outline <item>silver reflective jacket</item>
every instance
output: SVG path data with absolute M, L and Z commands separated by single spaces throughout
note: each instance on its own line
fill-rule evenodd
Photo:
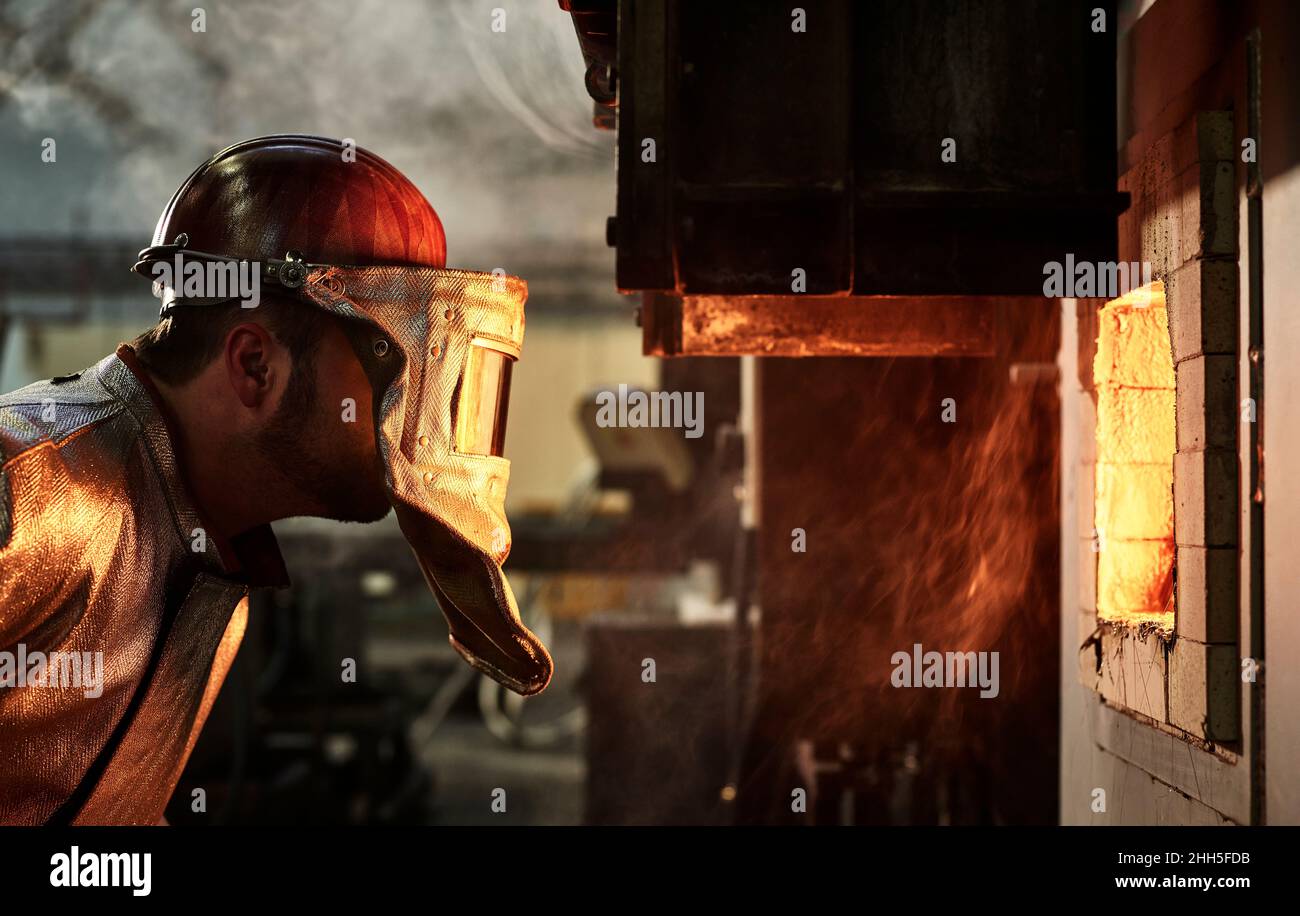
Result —
M 0 774 L 0 823 L 157 824 L 244 635 L 249 585 L 286 584 L 283 563 L 268 526 L 228 543 L 204 524 L 183 483 L 162 403 L 127 347 L 81 373 L 32 385 L 0 397 Z

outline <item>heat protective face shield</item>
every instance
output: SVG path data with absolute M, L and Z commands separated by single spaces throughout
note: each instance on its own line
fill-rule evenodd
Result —
M 390 495 L 398 521 L 449 624 L 451 643 L 470 664 L 522 695 L 534 694 L 546 687 L 552 672 L 552 659 L 537 638 L 521 623 L 515 599 L 501 567 L 510 550 L 510 530 L 503 508 L 511 465 L 502 457 L 511 368 L 522 346 L 526 285 L 520 278 L 467 271 L 414 267 L 308 267 L 301 293 L 321 308 L 371 325 L 373 363 L 392 362 L 391 381 L 378 395 L 376 427 Z
M 547 650 L 521 622 L 515 599 L 501 566 L 510 551 L 510 530 L 503 508 L 511 465 L 502 456 L 512 362 L 520 355 L 527 285 L 517 277 L 460 270 L 397 266 L 352 267 L 306 264 L 292 251 L 284 260 L 261 263 L 262 280 L 287 289 L 323 309 L 351 320 L 353 344 L 375 388 L 376 430 L 389 496 L 400 526 L 449 624 L 451 644 L 470 664 L 521 695 L 538 694 L 547 684 L 554 668 Z M 138 271 L 156 257 L 173 256 L 183 242 L 142 251 Z M 184 250 L 189 258 L 214 259 L 222 256 Z M 183 305 L 164 296 L 164 311 Z

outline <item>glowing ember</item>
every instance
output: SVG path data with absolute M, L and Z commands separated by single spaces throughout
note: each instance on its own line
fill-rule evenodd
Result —
M 1097 457 L 1095 485 L 1095 525 L 1098 535 L 1097 608 L 1100 619 L 1132 625 L 1153 624 L 1166 631 L 1173 630 L 1173 454 L 1175 450 L 1175 380 L 1168 329 L 1163 284 L 1157 282 L 1107 303 L 1100 313 L 1100 331 L 1093 372 L 1097 391 Z

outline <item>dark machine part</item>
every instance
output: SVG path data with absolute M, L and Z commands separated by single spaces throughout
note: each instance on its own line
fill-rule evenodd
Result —
M 595 482 L 596 489 L 624 490 L 631 494 L 631 509 L 627 516 L 562 518 L 511 513 L 513 543 L 506 570 L 531 572 L 596 571 L 609 573 L 685 571 L 692 559 L 712 560 L 723 569 L 731 569 L 739 520 L 735 490 L 743 465 L 742 443 L 736 431 L 740 397 L 739 359 L 684 359 L 661 362 L 657 390 L 688 393 L 704 391 L 701 437 L 688 439 L 675 429 L 693 471 L 689 486 L 677 492 L 652 475 L 627 475 L 601 468 Z M 601 435 L 618 436 L 651 430 L 599 429 Z
M 875 359 L 768 359 L 757 361 L 754 467 L 759 521 L 752 562 L 738 550 L 736 593 L 752 578 L 762 623 L 752 635 L 741 620 L 719 657 L 733 670 L 756 648 L 757 682 L 751 714 L 742 702 L 725 720 L 749 733 L 739 764 L 728 761 L 738 823 L 1049 823 L 1056 817 L 1057 617 L 1059 531 L 1056 465 L 1060 421 L 1051 367 L 1059 344 L 1059 305 L 1043 297 L 1044 265 L 1057 260 L 1115 261 L 1117 218 L 1128 198 L 1115 190 L 1116 4 L 1044 0 L 975 4 L 952 0 L 814 1 L 806 4 L 694 4 L 673 0 L 612 0 L 584 5 L 574 21 L 590 68 L 594 12 L 616 8 L 617 215 L 607 228 L 621 290 L 642 292 L 644 352 L 661 356 L 886 357 Z M 975 691 L 892 690 L 891 655 L 917 642 L 941 650 L 998 651 L 1003 661 L 1000 701 L 982 700 Z M 791 789 L 807 789 L 806 812 L 791 809 Z M 950 397 L 961 419 L 944 423 L 939 411 Z M 807 532 L 807 551 L 791 550 L 795 529 Z M 609 53 L 605 17 L 599 46 Z
M 586 66 L 585 85 L 593 101 L 593 125 L 598 129 L 613 130 L 616 125 L 617 90 L 615 65 L 617 52 L 617 15 L 614 3 L 597 0 L 559 0 L 560 8 L 572 15 L 580 46 Z
M 800 5 L 801 17 L 786 3 L 705 4 L 663 0 L 561 3 L 572 13 L 588 69 L 608 65 L 610 16 L 616 5 L 616 62 L 610 81 L 617 91 L 617 213 L 606 233 L 617 250 L 617 287 L 644 293 L 645 352 L 658 355 L 773 354 L 834 355 L 977 355 L 975 343 L 953 346 L 949 338 L 979 338 L 983 325 L 956 300 L 973 297 L 1042 296 L 1043 264 L 1064 259 L 1115 260 L 1117 214 L 1127 206 L 1126 195 L 1115 192 L 1115 4 L 1075 0 L 1013 0 L 992 5 L 948 0 L 891 0 L 870 4 L 820 0 Z M 798 311 L 803 297 L 862 297 L 860 311 L 873 316 L 871 297 L 901 297 L 928 323 L 909 330 L 906 322 L 829 315 L 845 326 L 793 353 L 779 349 L 787 332 L 773 316 Z M 764 320 L 720 350 L 708 334 L 692 345 L 689 332 L 709 319 L 692 315 L 691 297 L 786 296 L 785 303 L 713 301 L 744 322 L 757 312 Z M 1096 8 L 1106 11 L 1106 31 L 1093 32 Z
M 586 740 L 588 762 L 585 822 L 594 825 L 724 825 L 732 819 L 727 791 L 730 725 L 727 695 L 734 673 L 718 660 L 727 658 L 732 632 L 724 625 L 684 626 L 616 616 L 593 620 L 587 627 L 589 665 L 586 678 L 589 722 Z M 647 673 L 652 660 L 654 680 Z

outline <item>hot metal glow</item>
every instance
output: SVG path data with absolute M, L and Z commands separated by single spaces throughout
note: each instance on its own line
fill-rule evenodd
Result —
M 1158 281 L 1107 303 L 1100 313 L 1100 329 L 1093 371 L 1097 393 L 1097 460 L 1095 472 L 1095 525 L 1097 533 L 1097 609 L 1099 619 L 1136 626 L 1150 624 L 1172 632 L 1174 619 L 1173 583 L 1174 545 L 1173 504 L 1173 454 L 1175 450 L 1175 383 L 1163 285 Z

